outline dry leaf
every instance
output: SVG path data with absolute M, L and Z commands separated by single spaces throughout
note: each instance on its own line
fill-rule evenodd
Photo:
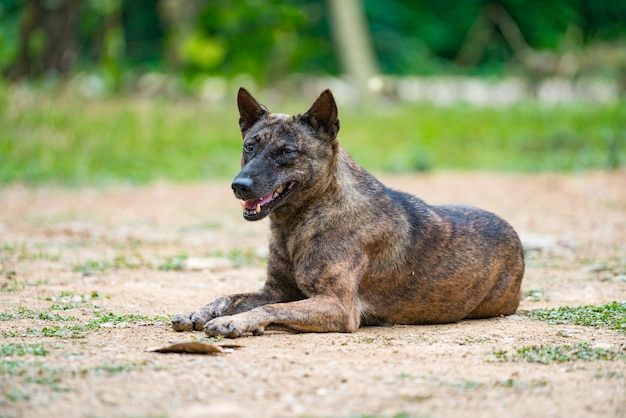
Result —
M 221 346 L 195 341 L 191 341 L 189 342 L 175 343 L 166 347 L 150 349 L 146 350 L 148 351 L 162 353 L 177 353 L 200 354 L 222 354 L 231 350 L 225 350 Z M 240 347 L 239 346 L 229 345 L 227 348 L 231 349 Z

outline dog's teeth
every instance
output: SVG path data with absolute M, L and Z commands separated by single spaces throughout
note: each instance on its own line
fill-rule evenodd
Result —
M 257 203 L 256 208 L 255 208 L 257 213 L 261 211 L 261 207 L 260 203 Z
M 280 187 L 276 189 L 276 193 L 280 194 L 281 193 L 284 191 L 285 185 L 281 185 Z
M 242 209 L 246 209 L 246 205 L 245 201 L 241 201 L 240 203 L 242 207 Z

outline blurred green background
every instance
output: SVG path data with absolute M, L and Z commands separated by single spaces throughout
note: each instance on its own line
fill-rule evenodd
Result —
M 240 142 L 234 96 L 241 84 L 274 111 L 295 113 L 304 111 L 322 89 L 331 86 L 339 102 L 342 125 L 340 141 L 358 162 L 373 171 L 406 172 L 432 170 L 552 171 L 621 168 L 626 159 L 626 1 L 569 0 L 453 0 L 446 2 L 434 0 L 264 0 L 0 0 L 0 182 L 91 184 L 152 181 L 158 179 L 185 181 L 233 177 L 238 169 Z

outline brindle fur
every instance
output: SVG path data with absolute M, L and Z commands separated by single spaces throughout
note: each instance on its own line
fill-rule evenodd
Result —
M 337 142 L 339 123 L 335 101 L 329 90 L 324 91 L 306 113 L 293 116 L 270 113 L 242 88 L 237 96 L 244 147 L 241 171 L 233 182 L 234 195 L 243 200 L 260 199 L 285 184 L 297 184 L 267 211 L 245 217 L 253 221 L 269 214 L 271 231 L 267 278 L 263 288 L 256 292 L 221 297 L 198 310 L 174 316 L 171 324 L 176 331 L 203 330 L 210 336 L 221 335 L 234 338 L 250 332 L 258 336 L 269 326 L 300 332 L 354 332 L 360 325 L 448 323 L 467 318 L 483 318 L 513 314 L 518 307 L 524 266 L 522 246 L 516 233 L 508 223 L 490 212 L 467 206 L 448 205 L 432 206 L 409 194 L 389 189 L 353 161 Z

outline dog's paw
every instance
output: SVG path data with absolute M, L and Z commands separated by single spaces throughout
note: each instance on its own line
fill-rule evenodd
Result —
M 174 330 L 179 331 L 201 331 L 207 322 L 213 318 L 219 317 L 231 306 L 231 297 L 221 297 L 206 305 L 202 308 L 196 311 L 192 311 L 179 314 L 172 318 L 171 323 Z
M 193 324 L 191 321 L 191 317 L 193 314 L 193 312 L 189 312 L 187 313 L 183 313 L 175 315 L 171 320 L 171 324 L 173 329 L 180 332 L 185 331 L 193 331 Z
M 172 318 L 171 323 L 173 329 L 177 331 L 197 331 L 202 330 L 205 324 L 209 318 L 207 317 L 206 313 L 201 310 L 199 311 L 195 311 L 183 313 L 177 315 Z
M 240 315 L 234 315 L 213 319 L 204 325 L 204 330 L 207 335 L 211 337 L 220 336 L 224 336 L 230 338 L 239 338 L 247 332 L 251 332 L 256 336 L 264 334 L 264 327 L 250 321 Z

